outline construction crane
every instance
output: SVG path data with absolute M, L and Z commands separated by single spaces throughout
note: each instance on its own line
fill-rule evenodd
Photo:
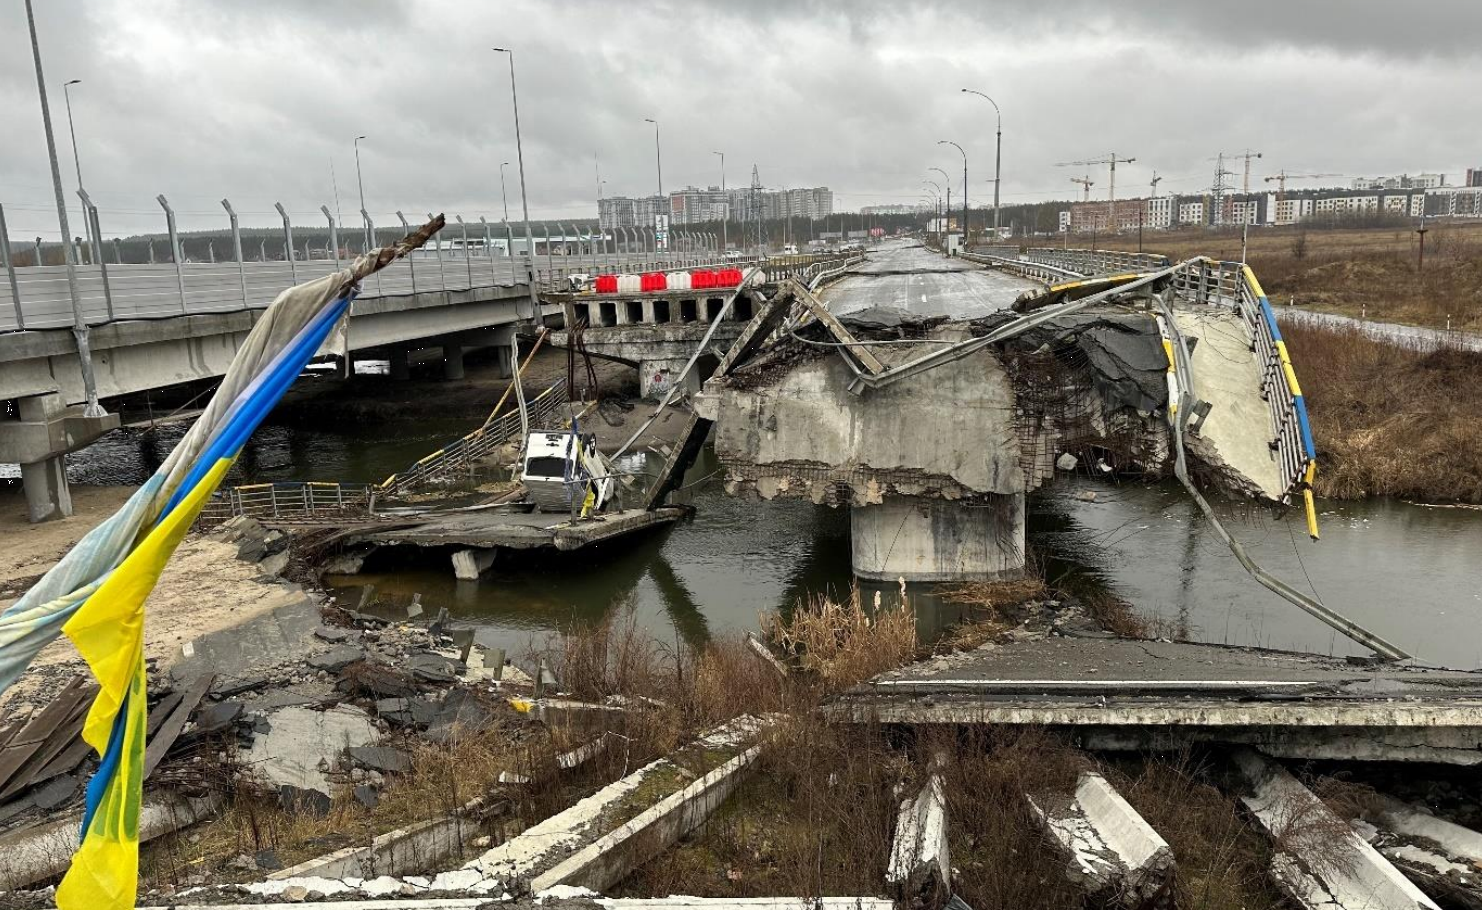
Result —
M 1127 164 L 1137 160 L 1132 157 L 1120 157 L 1114 152 L 1100 158 L 1087 160 L 1057 163 L 1056 167 L 1085 167 L 1101 165 L 1109 165 L 1109 200 L 1114 207 L 1115 199 L 1115 172 L 1118 163 Z
M 1154 169 L 1150 184 L 1150 197 L 1157 197 L 1157 187 L 1163 178 L 1159 176 Z
M 1089 202 L 1091 189 L 1095 181 L 1089 178 L 1089 174 L 1085 177 L 1081 178 L 1070 177 L 1070 182 L 1076 183 L 1082 185 L 1084 192 L 1083 202 Z
M 1278 183 L 1277 201 L 1284 201 L 1286 181 L 1290 179 L 1310 179 L 1343 176 L 1336 173 L 1318 173 L 1304 174 L 1288 173 L 1283 169 L 1276 174 L 1263 178 L 1266 183 L 1274 181 Z
M 1244 165 L 1242 189 L 1242 193 L 1248 195 L 1250 191 L 1250 182 L 1251 160 L 1255 158 L 1263 158 L 1262 153 L 1247 148 L 1244 152 L 1230 155 L 1220 154 L 1218 158 L 1208 160 L 1218 160 L 1222 162 L 1226 158 L 1233 159 L 1240 158 L 1244 159 Z

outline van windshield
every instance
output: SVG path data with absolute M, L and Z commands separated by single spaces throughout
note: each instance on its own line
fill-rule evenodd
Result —
M 566 470 L 566 461 L 563 457 L 551 456 L 537 456 L 527 459 L 525 470 L 526 476 L 563 478 Z

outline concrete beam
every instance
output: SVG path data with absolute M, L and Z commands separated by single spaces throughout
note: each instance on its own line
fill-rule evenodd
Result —
M 17 398 L 18 420 L 0 422 L 0 463 L 21 463 L 36 462 L 83 448 L 105 433 L 120 426 L 119 414 L 107 414 L 99 418 L 86 418 L 81 407 L 68 407 L 60 394 L 51 393 Z
M 1272 877 L 1287 895 L 1307 910 L 1367 910 L 1371 908 L 1420 908 L 1439 910 L 1436 904 L 1284 768 L 1254 750 L 1240 749 L 1233 754 L 1234 763 L 1251 792 L 1240 799 L 1278 847 L 1271 868 Z
M 939 906 L 951 893 L 951 867 L 945 787 L 941 774 L 932 772 L 926 785 L 915 798 L 901 801 L 885 880 L 893 886 L 903 906 Z
M 1473 908 L 1482 907 L 1482 876 L 1477 875 L 1482 866 L 1482 834 L 1465 827 L 1435 816 L 1424 809 L 1389 797 L 1382 797 L 1378 809 L 1367 813 L 1365 819 L 1353 822 L 1354 830 L 1368 840 L 1388 859 L 1427 894 L 1442 904 Z
M 1171 848 L 1100 773 L 1082 773 L 1073 792 L 1040 794 L 1027 796 L 1032 811 L 1053 840 L 1068 857 L 1066 876 L 1098 903 L 1111 902 L 1130 908 L 1161 906 L 1169 901 L 1175 864 Z
M 466 842 L 480 830 L 476 816 L 486 808 L 483 799 L 474 799 L 454 814 L 420 822 L 376 836 L 369 844 L 347 847 L 275 872 L 267 877 L 271 881 L 313 876 L 338 879 L 354 877 L 369 878 L 384 875 L 401 875 L 435 867 L 450 857 L 460 854 Z
M 24 828 L 0 838 L 0 892 L 22 888 L 37 882 L 56 877 L 67 870 L 77 846 L 82 817 L 80 811 L 59 820 L 42 825 Z M 197 799 L 151 793 L 146 798 L 139 817 L 139 839 L 142 843 L 189 826 L 212 815 L 224 800 L 218 793 Z
M 759 753 L 759 747 L 751 745 L 764 725 L 757 718 L 742 717 L 714 731 L 668 757 L 657 760 L 465 864 L 464 869 L 501 882 L 504 889 L 513 893 L 537 892 L 560 885 L 584 886 L 599 892 L 622 878 L 639 864 L 653 857 L 705 820 L 731 792 Z

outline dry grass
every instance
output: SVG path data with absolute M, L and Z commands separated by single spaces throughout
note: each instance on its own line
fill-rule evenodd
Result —
M 1422 352 L 1380 342 L 1354 331 L 1292 324 L 1283 329 L 1306 398 L 1319 453 L 1318 495 L 1344 499 L 1386 496 L 1442 501 L 1482 502 L 1482 439 L 1476 429 L 1482 413 L 1482 388 L 1475 380 L 1482 367 L 1482 354 L 1446 348 Z
M 1251 229 L 1248 260 L 1274 304 L 1294 301 L 1300 306 L 1381 320 L 1443 328 L 1449 313 L 1454 328 L 1482 329 L 1482 223 L 1432 222 L 1427 235 L 1424 270 L 1417 268 L 1417 236 L 1409 226 L 1348 228 L 1290 227 Z M 1144 248 L 1179 260 L 1201 255 L 1226 260 L 1239 260 L 1242 239 L 1238 229 L 1145 233 Z M 1137 236 L 1097 237 L 1097 248 L 1136 250 Z M 1090 236 L 1071 238 L 1070 245 L 1089 246 Z
M 1271 855 L 1269 841 L 1248 823 L 1236 801 L 1211 782 L 1211 768 L 1185 752 L 1128 764 L 1124 773 L 1113 774 L 1113 784 L 1146 821 L 1169 843 L 1177 862 L 1174 890 L 1175 906 L 1205 910 L 1243 910 L 1247 908 L 1285 906 L 1267 874 Z
M 1082 906 L 1082 897 L 1064 876 L 1065 859 L 1052 846 L 1027 805 L 1026 793 L 1073 789 L 1079 773 L 1090 768 L 1090 759 L 1053 736 L 1035 728 L 973 728 L 959 735 L 954 731 L 939 731 L 924 738 L 917 749 L 919 762 L 936 755 L 945 756 L 944 771 L 947 787 L 953 865 L 958 868 L 957 893 L 973 908 L 1061 908 Z
M 528 774 L 531 768 L 553 767 L 558 745 L 533 726 L 520 735 L 511 735 L 517 719 L 509 708 L 510 718 L 487 730 L 467 733 L 441 745 L 417 740 L 386 743 L 407 749 L 412 755 L 412 772 L 387 778 L 377 807 L 369 810 L 354 798 L 348 784 L 338 788 L 326 815 L 279 803 L 278 796 L 239 786 L 227 809 L 215 818 L 181 833 L 147 843 L 141 855 L 141 888 L 185 886 L 192 876 L 206 874 L 213 881 L 260 878 L 262 873 L 225 870 L 225 865 L 240 855 L 270 850 L 285 868 L 352 843 L 367 842 L 376 835 L 416 822 L 450 814 L 478 796 L 497 795 L 499 773 L 508 769 Z
M 1023 621 L 1025 604 L 1048 596 L 1048 589 L 1037 573 L 1031 573 L 1022 579 L 1008 582 L 974 582 L 942 586 L 936 592 L 944 602 L 966 605 L 968 613 L 961 621 L 953 626 L 935 643 L 934 650 L 938 653 L 973 650 L 990 641 L 998 641 Z
M 891 749 L 877 730 L 851 725 L 822 723 L 804 714 L 784 718 L 769 738 L 751 779 L 701 828 L 679 845 L 644 865 L 616 889 L 618 897 L 681 894 L 715 897 L 865 895 L 881 893 L 896 808 L 893 787 L 910 777 L 912 768 L 904 755 Z
M 775 613 L 763 616 L 762 623 L 766 635 L 780 650 L 796 659 L 802 668 L 816 675 L 831 689 L 842 689 L 858 684 L 884 671 L 909 663 L 917 653 L 916 617 L 908 599 L 904 597 L 890 605 L 882 605 L 878 592 L 872 607 L 868 609 L 862 604 L 857 585 L 843 603 L 824 595 L 815 596 L 786 614 Z

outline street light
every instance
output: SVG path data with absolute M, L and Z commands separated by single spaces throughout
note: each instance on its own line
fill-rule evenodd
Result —
M 534 277 L 534 254 L 533 235 L 530 224 L 525 178 L 523 166 L 523 154 L 518 109 L 514 59 L 512 49 L 494 47 L 494 51 L 508 55 L 509 61 L 512 103 L 517 145 L 517 157 L 520 180 L 521 198 L 527 243 L 530 252 L 529 265 L 529 293 L 531 308 L 531 320 L 538 322 L 540 318 L 537 293 Z M 522 427 L 522 432 L 528 433 L 528 427 Z M 516 375 L 518 381 L 518 369 Z
M 722 223 L 721 252 L 723 256 L 727 245 L 727 229 L 729 217 L 729 198 L 726 192 L 725 159 L 724 151 L 715 151 L 712 153 L 720 157 L 721 171 L 721 189 L 723 197 L 726 200 L 724 204 Z
M 654 118 L 644 118 L 645 122 L 653 124 L 655 128 L 656 165 L 658 185 L 658 203 L 655 208 L 654 219 L 654 247 L 656 255 L 658 251 L 658 241 L 659 219 L 664 201 L 664 196 L 662 186 L 662 177 L 660 131 L 659 123 Z
M 945 249 L 945 236 L 947 232 L 947 223 L 951 216 L 950 208 L 951 178 L 944 169 L 937 167 L 929 167 L 928 170 L 937 172 L 943 176 L 943 183 L 941 189 L 945 189 L 945 205 L 942 211 L 942 216 L 943 220 L 941 232 L 943 236 L 943 245 Z
M 989 96 L 982 92 L 963 87 L 962 92 L 977 95 L 989 101 L 994 107 L 997 117 L 994 192 L 994 224 L 995 242 L 997 242 L 1000 225 L 1000 185 L 1002 124 L 1001 111 L 996 102 Z
M 369 252 L 372 246 L 371 225 L 365 202 L 361 165 L 358 150 L 358 142 L 368 137 L 364 135 L 356 136 L 353 144 L 357 175 L 357 181 L 363 224 L 364 252 Z
M 966 250 L 969 235 L 968 212 L 968 196 L 967 157 L 964 149 L 958 144 L 950 140 L 939 140 L 938 144 L 946 144 L 951 145 L 961 153 L 963 158 L 963 189 L 962 196 L 963 218 L 963 246 Z
M 936 195 L 933 197 L 934 211 L 937 217 L 941 217 L 941 200 L 942 188 L 940 184 L 928 179 L 923 179 L 923 184 L 933 187 Z
M 86 196 L 87 191 L 83 184 L 83 161 L 77 152 L 77 127 L 73 125 L 73 94 L 66 89 L 82 84 L 83 80 L 75 79 L 62 84 L 62 98 L 67 99 L 67 132 L 73 136 L 73 162 L 77 167 L 77 195 Z M 92 219 L 87 218 L 87 205 L 83 202 L 83 227 L 87 229 L 87 245 L 90 253 L 89 261 L 95 262 L 98 257 L 98 247 L 99 237 L 93 237 Z M 82 262 L 83 257 L 79 255 L 77 261 Z

